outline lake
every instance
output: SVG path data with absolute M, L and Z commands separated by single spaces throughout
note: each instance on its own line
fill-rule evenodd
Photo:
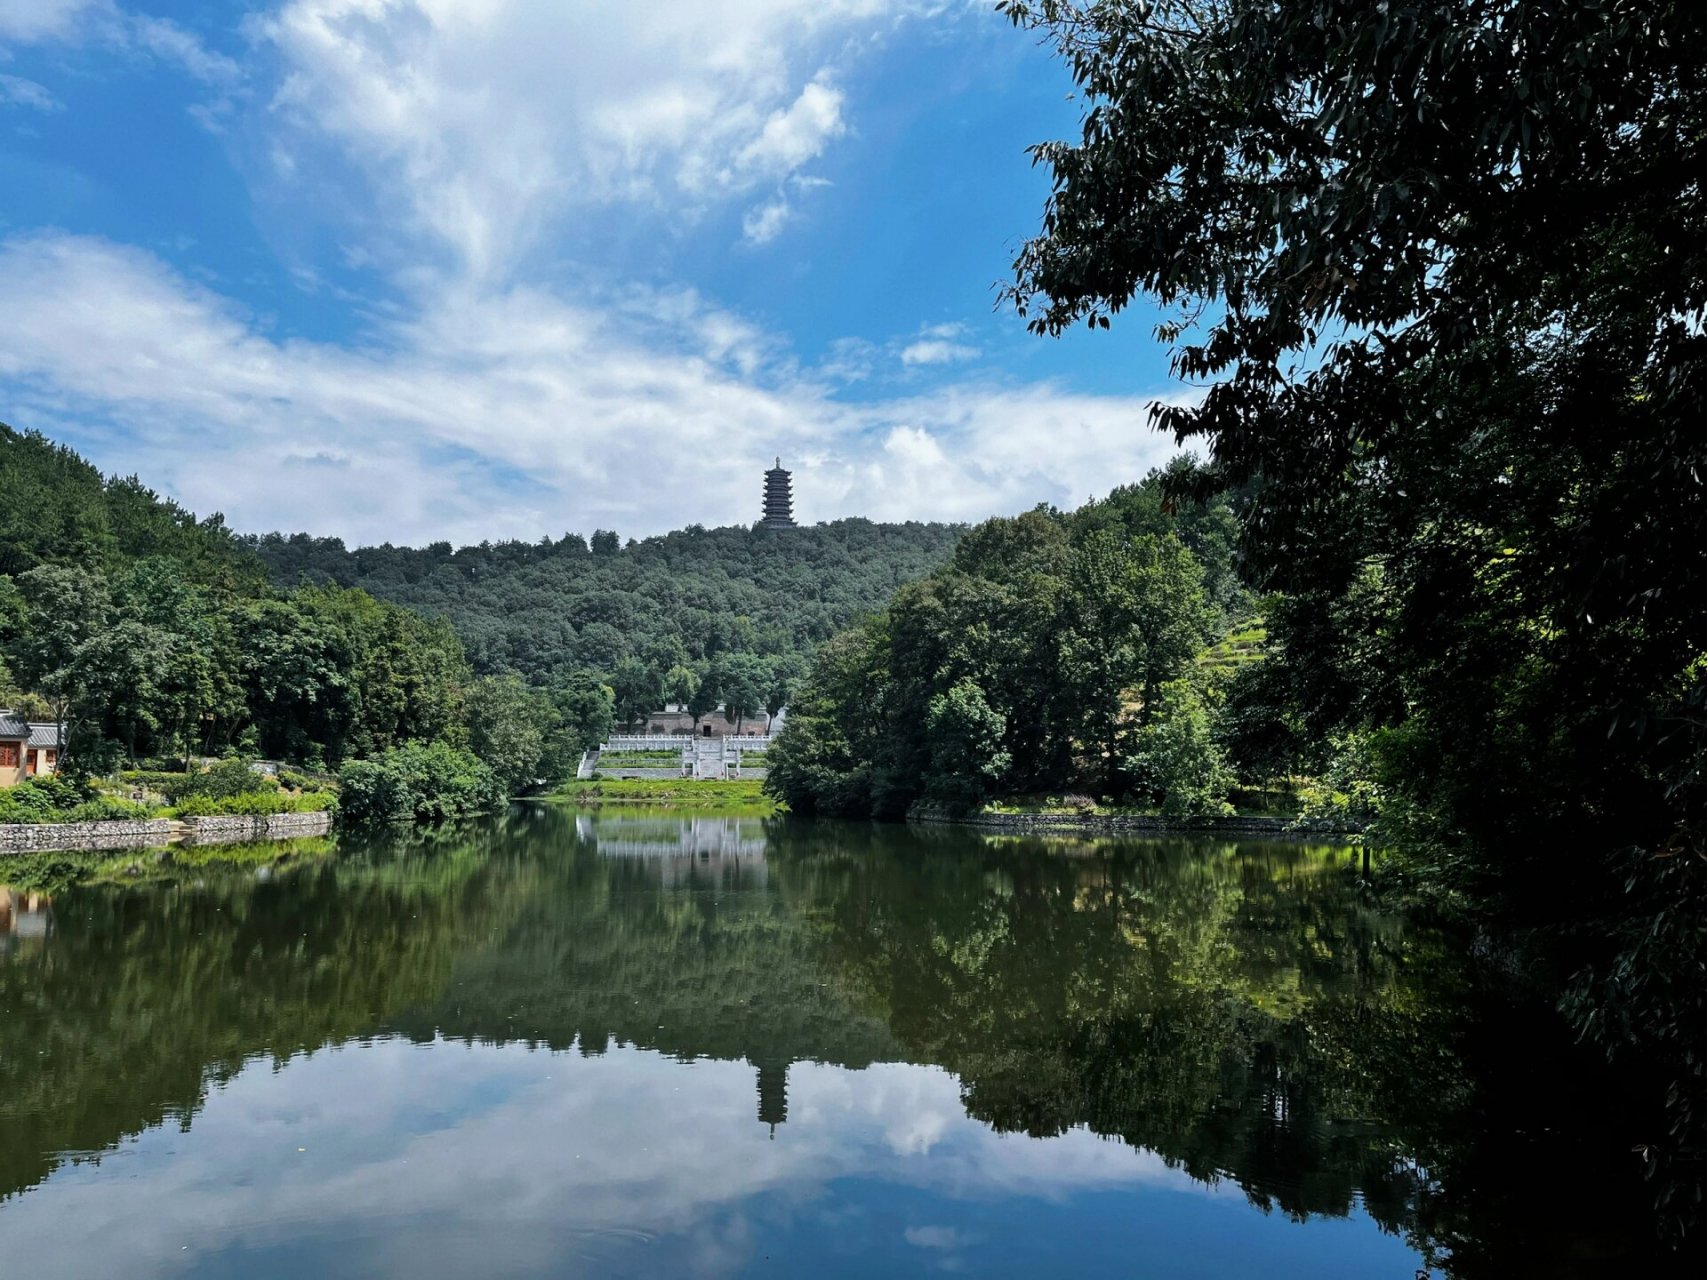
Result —
M 19 1277 L 900 1276 L 1384 1277 L 1657 1275 L 1628 1136 L 1602 1106 L 1603 1084 L 1546 1011 L 1494 995 L 1483 964 L 1458 941 L 1381 907 L 1350 849 L 1254 840 L 1020 840 L 942 829 L 574 811 L 538 805 L 462 830 L 302 843 L 275 866 L 264 849 L 113 860 L 92 881 L 56 885 L 50 859 L 0 898 L 0 1274 Z

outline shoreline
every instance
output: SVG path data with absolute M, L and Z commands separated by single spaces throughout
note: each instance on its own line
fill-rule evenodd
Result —
M 1257 835 L 1268 837 L 1297 838 L 1362 836 L 1364 829 L 1360 824 L 1306 824 L 1284 817 L 1248 816 L 1167 818 L 1161 815 L 997 812 L 954 815 L 937 807 L 916 805 L 905 820 L 908 825 L 950 825 L 990 831 L 1035 834 L 1054 832 L 1103 835 L 1142 834 Z
M 604 778 L 573 781 L 545 794 L 525 798 L 531 802 L 542 802 L 583 809 L 641 807 L 741 816 L 770 817 L 782 811 L 775 800 L 762 792 L 760 779 L 691 780 L 677 777 L 669 779 Z
M 263 815 L 209 815 L 180 819 L 121 819 L 74 823 L 0 824 L 0 858 L 38 853 L 95 853 L 158 848 L 181 845 L 189 847 L 318 836 L 329 832 L 334 821 L 331 811 Z

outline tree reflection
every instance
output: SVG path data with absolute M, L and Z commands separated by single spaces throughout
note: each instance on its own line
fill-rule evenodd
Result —
M 360 843 L 280 866 L 139 865 L 28 903 L 31 925 L 0 946 L 0 1195 L 20 1194 L 67 1160 L 91 1159 L 148 1125 L 191 1124 L 208 1090 L 260 1055 L 277 1061 L 359 1037 L 449 1038 L 601 1053 L 611 1044 L 754 1064 L 756 1122 L 786 1125 L 788 1067 L 805 1059 L 856 1068 L 891 1059 L 942 1066 L 959 1078 L 966 1112 L 1000 1130 L 1042 1136 L 1080 1127 L 1154 1152 L 1199 1180 L 1236 1183 L 1254 1204 L 1295 1216 L 1349 1213 L 1360 1201 L 1381 1224 L 1450 1259 L 1454 1274 L 1598 1274 L 1584 1249 L 1630 1250 L 1640 1189 L 1591 1162 L 1618 1157 L 1560 1095 L 1589 1080 L 1566 1046 L 1544 1059 L 1551 1023 L 1487 1018 L 1465 952 L 1442 936 L 1378 910 L 1344 850 L 1299 845 L 998 840 L 961 831 L 659 816 L 586 818 L 540 806 L 473 828 Z M 1575 1160 L 1601 1211 L 1584 1221 L 1532 1169 L 1544 1159 Z

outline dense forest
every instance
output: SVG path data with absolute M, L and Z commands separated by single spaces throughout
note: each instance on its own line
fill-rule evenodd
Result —
M 218 515 L 202 520 L 131 478 L 107 478 L 83 459 L 39 435 L 0 428 L 0 705 L 67 726 L 69 771 L 102 775 L 121 765 L 243 753 L 330 769 L 373 757 L 377 766 L 351 772 L 350 806 L 377 815 L 436 815 L 446 798 L 493 791 L 458 753 L 473 753 L 509 793 L 567 777 L 583 749 L 673 700 L 698 717 L 723 707 L 732 720 L 779 711 L 820 640 L 885 601 L 898 583 L 937 566 L 962 531 L 956 526 L 845 521 L 792 531 L 693 528 L 625 546 L 609 531 L 537 543 L 347 551 L 337 539 L 234 536 Z
M 0 703 L 66 726 L 70 763 L 83 772 L 103 772 L 122 760 L 220 754 L 230 748 L 327 766 L 407 741 L 445 736 L 458 722 L 468 666 L 452 628 L 354 590 L 330 586 L 278 592 L 268 584 L 264 568 L 215 516 L 204 520 L 146 489 L 136 478 L 108 479 L 74 453 L 39 436 L 0 429 Z
M 1037 334 L 1116 325 L 1134 303 L 1159 303 L 1176 374 L 1208 388 L 1201 399 L 1159 407 L 1156 422 L 1206 454 L 1193 491 L 1247 486 L 1242 567 L 1268 603 L 1269 654 L 1250 704 L 1268 709 L 1266 743 L 1276 767 L 1302 751 L 1383 798 L 1382 828 L 1417 887 L 1465 912 L 1520 968 L 1552 975 L 1583 1035 L 1646 1075 L 1672 1117 L 1639 1140 L 1676 1227 L 1698 1213 L 1707 1158 L 1707 986 L 1700 981 L 1707 942 L 1707 430 L 1707 76 L 1707 7 L 1694 0 L 1613 0 L 1557 5 L 1441 0 L 1256 1 L 1004 0 L 1003 11 L 1058 52 L 1082 92 L 1080 135 L 1033 149 L 1053 180 L 1039 233 L 1019 250 L 1008 300 Z
M 1671 1114 L 1639 1143 L 1675 1230 L 1697 1216 L 1707 1149 L 1706 861 L 1701 838 L 1707 787 L 1707 202 L 1699 181 L 1707 120 L 1707 9 L 1686 3 L 1523 6 L 1416 0 L 1369 10 L 1345 0 L 1290 4 L 1007 1 L 1004 12 L 1057 48 L 1084 94 L 1083 136 L 1034 148 L 1054 180 L 1039 234 L 1021 248 L 1007 300 L 1038 335 L 1110 326 L 1141 298 L 1162 304 L 1175 373 L 1209 386 L 1201 400 L 1158 407 L 1155 420 L 1204 460 L 1083 512 L 994 521 L 969 533 L 946 570 L 900 592 L 889 610 L 824 646 L 775 753 L 771 784 L 798 809 L 899 814 L 920 799 L 966 804 L 1062 789 L 1201 813 L 1240 778 L 1313 775 L 1317 792 L 1371 820 L 1405 884 L 1483 931 L 1517 969 L 1555 986 L 1580 1033 L 1625 1063 Z M 1225 676 L 1200 650 L 1216 635 L 1197 547 L 1149 513 L 1212 510 L 1231 499 L 1243 583 L 1262 600 L 1260 657 Z
M 702 679 L 722 659 L 744 654 L 765 661 L 799 659 L 860 615 L 882 606 L 897 587 L 940 566 L 961 532 L 959 526 L 850 519 L 795 529 L 689 527 L 667 535 L 625 542 L 607 530 L 532 543 L 509 541 L 453 549 L 443 542 L 416 549 L 387 545 L 350 550 L 337 538 L 271 534 L 243 539 L 286 589 L 306 583 L 351 587 L 452 623 L 477 673 L 518 675 L 532 684 L 546 684 L 578 669 L 613 674 L 630 662 L 658 675 L 682 668 Z
M 1219 642 L 1256 608 L 1237 568 L 1238 516 L 1229 500 L 1174 502 L 1167 493 L 1190 483 L 1197 466 L 1186 457 L 1070 514 L 1044 509 L 980 524 L 963 538 L 945 569 L 901 589 L 890 605 L 825 646 L 797 697 L 770 762 L 768 785 L 796 811 L 899 818 L 919 799 L 963 810 L 994 798 L 1066 793 L 1155 807 L 1178 815 L 1226 812 L 1236 773 L 1223 742 L 1235 721 L 1241 665 L 1219 662 Z

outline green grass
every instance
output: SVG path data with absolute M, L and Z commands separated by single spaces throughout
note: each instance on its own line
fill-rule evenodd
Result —
M 679 766 L 683 757 L 680 751 L 601 752 L 598 768 L 667 768 Z
M 1267 634 L 1265 621 L 1260 617 L 1246 620 L 1216 644 L 1203 651 L 1197 658 L 1197 663 L 1202 667 L 1235 669 L 1262 660 Z
M 160 810 L 157 816 L 182 818 L 220 816 L 269 816 L 283 814 L 336 811 L 338 795 L 331 792 L 308 792 L 298 793 L 281 790 L 250 792 L 224 797 L 190 796 L 174 807 Z
M 681 810 L 736 812 L 767 815 L 778 811 L 778 803 L 762 791 L 762 781 L 756 779 L 695 781 L 687 779 L 593 779 L 569 781 L 545 798 L 551 801 L 585 807 L 605 805 L 643 805 Z
M 1107 806 L 1086 795 L 1057 796 L 1014 796 L 995 799 L 983 806 L 979 812 L 994 814 L 1032 814 L 1089 815 L 1110 812 Z

